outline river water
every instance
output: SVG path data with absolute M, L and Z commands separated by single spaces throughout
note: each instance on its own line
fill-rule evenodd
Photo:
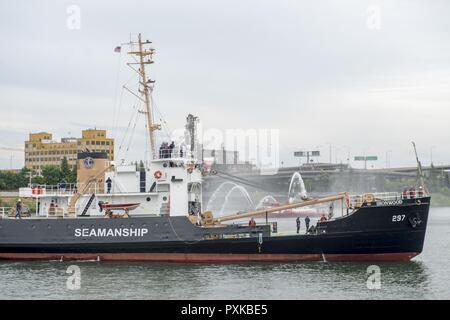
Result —
M 319 262 L 297 263 L 233 264 L 219 264 L 215 265 L 199 264 L 114 263 L 106 262 L 61 262 L 57 261 L 39 262 L 0 262 L 0 299 L 450 299 L 450 208 L 433 208 L 430 213 L 429 225 L 424 252 L 412 261 L 405 263 L 378 263 L 380 274 L 375 280 L 367 274 L 369 263 L 337 263 Z M 73 264 L 80 272 L 79 283 L 66 273 Z

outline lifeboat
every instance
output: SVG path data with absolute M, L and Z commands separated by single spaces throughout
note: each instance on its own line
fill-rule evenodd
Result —
M 115 211 L 113 210 L 131 211 L 139 207 L 140 203 L 131 203 L 117 204 L 103 203 L 99 206 L 104 210 L 110 210 Z

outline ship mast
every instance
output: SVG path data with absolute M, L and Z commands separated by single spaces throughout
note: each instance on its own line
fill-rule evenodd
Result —
M 146 115 L 147 128 L 149 137 L 149 145 L 150 159 L 154 159 L 157 153 L 156 152 L 155 131 L 161 128 L 160 124 L 154 123 L 153 118 L 153 110 L 151 94 L 152 94 L 154 81 L 147 77 L 145 66 L 153 63 L 152 57 L 155 51 L 152 47 L 146 47 L 152 43 L 149 40 L 143 41 L 139 33 L 137 42 L 130 41 L 131 50 L 127 53 L 136 57 L 136 62 L 127 63 L 128 66 L 134 71 L 139 74 L 140 79 L 139 82 L 141 87 L 138 91 L 140 95 L 135 93 L 125 86 L 124 88 L 141 100 L 145 106 L 145 111 L 141 112 Z M 138 70 L 133 66 L 138 65 Z

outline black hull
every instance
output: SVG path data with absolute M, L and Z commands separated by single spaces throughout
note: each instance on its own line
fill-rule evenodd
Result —
M 147 217 L 124 219 L 89 218 L 48 220 L 0 220 L 0 259 L 60 259 L 64 260 L 81 259 L 153 261 L 194 262 L 275 261 L 315 261 L 319 260 L 336 261 L 358 260 L 363 261 L 386 261 L 409 260 L 422 252 L 427 224 L 430 198 L 424 198 L 419 201 L 408 200 L 399 205 L 391 206 L 374 205 L 361 208 L 353 214 L 318 225 L 318 232 L 314 234 L 281 236 L 271 234 L 268 226 L 253 228 L 232 226 L 216 228 L 203 228 L 192 225 L 186 217 Z M 75 237 L 75 230 L 84 229 L 90 230 L 98 228 L 145 228 L 150 231 L 141 237 Z

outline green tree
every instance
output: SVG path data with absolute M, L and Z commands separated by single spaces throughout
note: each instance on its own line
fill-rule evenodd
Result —
M 45 184 L 45 181 L 43 176 L 41 176 L 34 174 L 32 178 L 32 184 L 39 185 Z
M 77 171 L 76 167 L 72 169 L 71 168 L 70 173 L 67 180 L 68 183 L 72 183 L 73 184 L 77 182 Z
M 24 168 L 23 167 L 19 173 L 18 173 L 16 181 L 17 185 L 17 188 L 19 188 L 28 186 L 30 179 L 31 170 L 25 167 Z
M 28 185 L 29 179 L 29 174 L 30 170 L 25 168 L 22 169 L 22 170 L 18 172 L 10 171 L 4 171 L 0 172 L 0 190 L 16 190 L 22 187 L 26 187 Z
M 45 184 L 50 185 L 55 185 L 61 182 L 61 175 L 60 166 L 51 165 L 50 166 L 46 166 L 42 169 L 42 173 L 43 179 Z
M 66 157 L 65 157 L 61 160 L 60 171 L 60 182 L 69 182 L 70 178 L 71 180 L 72 171 L 69 166 L 68 161 Z

